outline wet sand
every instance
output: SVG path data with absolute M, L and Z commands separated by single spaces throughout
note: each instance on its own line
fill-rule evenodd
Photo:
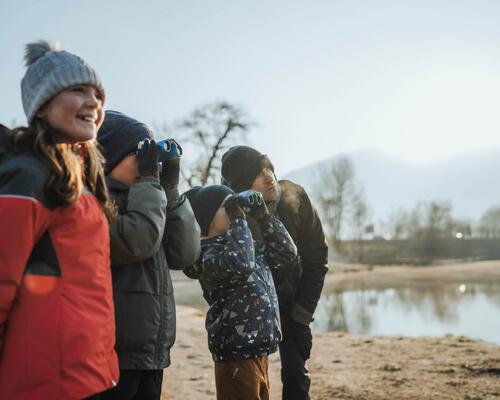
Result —
M 483 261 L 470 263 L 459 263 L 419 267 L 407 266 L 371 266 L 352 264 L 333 264 L 326 278 L 324 291 L 333 290 L 343 291 L 348 290 L 356 290 L 366 288 L 378 289 L 391 287 L 440 285 L 450 283 L 463 284 L 500 282 L 500 261 Z

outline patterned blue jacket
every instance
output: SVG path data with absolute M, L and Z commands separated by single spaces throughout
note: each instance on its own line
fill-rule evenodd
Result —
M 222 234 L 201 242 L 202 254 L 198 263 L 185 272 L 190 277 L 199 279 L 205 298 L 210 306 L 206 319 L 206 327 L 208 334 L 208 345 L 215 361 L 237 360 L 266 356 L 276 351 L 281 338 L 281 332 L 278 302 L 270 267 L 278 268 L 282 265 L 288 264 L 296 258 L 297 250 L 293 241 L 281 222 L 275 216 L 267 216 L 260 222 L 263 240 L 254 242 L 245 218 L 236 218 L 231 221 L 230 228 Z

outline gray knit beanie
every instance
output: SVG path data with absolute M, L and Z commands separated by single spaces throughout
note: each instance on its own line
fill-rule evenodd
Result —
M 70 87 L 77 85 L 90 85 L 95 87 L 104 95 L 104 89 L 100 78 L 94 69 L 81 58 L 64 50 L 60 50 L 58 44 L 40 40 L 41 41 L 27 44 L 25 51 L 25 62 L 27 69 L 21 83 L 22 100 L 24 109 L 28 122 L 31 123 L 36 114 L 43 105 L 54 96 L 60 92 Z

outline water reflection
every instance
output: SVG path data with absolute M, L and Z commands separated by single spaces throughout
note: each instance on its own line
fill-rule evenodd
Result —
M 424 335 L 441 335 L 449 333 L 457 335 L 464 335 L 500 343 L 500 282 L 489 284 L 454 284 L 424 287 L 412 287 L 360 290 L 328 293 L 321 298 L 315 317 L 313 328 L 317 331 L 345 331 L 364 334 L 388 334 L 417 336 Z

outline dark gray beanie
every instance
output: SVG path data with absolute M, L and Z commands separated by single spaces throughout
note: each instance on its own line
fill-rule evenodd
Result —
M 198 186 L 194 187 L 185 193 L 186 196 L 190 202 L 197 221 L 200 227 L 202 236 L 208 235 L 210 225 L 215 214 L 221 205 L 224 199 L 229 195 L 234 193 L 234 191 L 223 185 L 209 185 L 211 186 L 202 187 Z
M 55 95 L 68 88 L 77 85 L 90 85 L 95 87 L 104 95 L 104 89 L 99 76 L 93 68 L 81 58 L 64 50 L 60 50 L 57 43 L 51 43 L 42 40 L 37 42 L 27 44 L 25 51 L 25 62 L 27 69 L 21 83 L 22 101 L 24 110 L 29 124 L 33 119 L 40 108 L 42 106 Z
M 255 149 L 248 146 L 233 146 L 222 157 L 221 171 L 222 179 L 222 183 L 230 187 L 236 192 L 240 192 L 249 189 L 263 168 L 269 167 L 274 173 L 274 167 L 268 157 Z
M 102 148 L 102 152 L 106 160 L 104 172 L 106 176 L 128 155 L 136 152 L 139 142 L 147 138 L 154 139 L 154 134 L 145 124 L 117 111 L 107 110 L 105 114 L 104 122 L 98 132 L 97 139 Z

